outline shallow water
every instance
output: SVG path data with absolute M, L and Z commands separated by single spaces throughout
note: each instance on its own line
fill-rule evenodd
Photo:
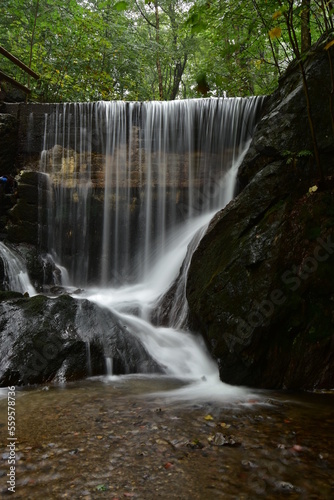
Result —
M 256 498 L 329 499 L 334 497 L 334 462 L 333 457 L 334 393 L 322 394 L 291 394 L 282 392 L 231 390 L 232 397 L 225 391 L 219 402 L 217 396 L 195 391 L 194 386 L 168 377 L 126 376 L 96 378 L 63 386 L 50 386 L 19 391 L 16 398 L 16 497 L 25 499 L 94 498 L 183 499 L 252 499 Z M 4 498 L 7 492 L 8 454 L 7 441 L 7 397 L 0 400 L 0 429 L 1 447 L 0 490 Z

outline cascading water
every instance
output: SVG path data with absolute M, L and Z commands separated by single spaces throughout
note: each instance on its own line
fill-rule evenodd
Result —
M 58 105 L 54 114 L 45 116 L 44 150 L 41 157 L 41 170 L 48 175 L 51 196 L 48 201 L 46 226 L 48 231 L 41 232 L 41 247 L 51 254 L 55 261 L 66 267 L 71 284 L 85 288 L 85 297 L 111 310 L 131 333 L 136 336 L 167 375 L 205 382 L 204 393 L 208 393 L 208 381 L 222 393 L 231 393 L 231 389 L 219 382 L 217 367 L 208 355 L 199 338 L 179 329 L 184 326 L 187 309 L 185 297 L 186 275 L 192 253 L 214 213 L 232 199 L 238 165 L 252 135 L 262 104 L 262 98 L 238 98 L 140 103 L 106 102 Z M 177 276 L 182 265 L 182 272 L 178 282 L 169 320 L 169 327 L 153 326 L 150 321 L 151 313 Z M 240 390 L 234 389 L 235 396 L 240 397 Z
M 5 284 L 7 289 L 12 291 L 16 291 L 22 293 L 27 293 L 32 296 L 37 293 L 35 289 L 31 283 L 29 277 L 25 264 L 24 259 L 16 252 L 7 246 L 2 242 L 0 242 L 0 257 L 2 260 L 4 266 L 4 270 Z

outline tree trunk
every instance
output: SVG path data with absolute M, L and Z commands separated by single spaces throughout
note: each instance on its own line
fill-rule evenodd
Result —
M 301 54 L 305 54 L 309 50 L 311 46 L 311 42 L 310 21 L 310 0 L 302 0 L 301 21 Z
M 34 17 L 34 21 L 33 28 L 30 41 L 30 46 L 29 65 L 28 63 L 29 68 L 31 68 L 33 52 L 34 38 L 36 29 L 37 19 L 39 7 L 39 0 L 37 0 L 36 5 Z M 28 74 L 28 87 L 30 87 L 30 77 Z
M 163 100 L 163 88 L 162 77 L 160 60 L 159 39 L 159 17 L 158 4 L 158 0 L 155 0 L 155 8 L 156 28 L 156 39 L 157 47 L 156 64 L 158 75 L 159 95 L 160 100 Z
M 184 62 L 177 62 L 174 71 L 173 80 L 173 84 L 171 92 L 169 98 L 171 100 L 175 100 L 178 93 L 180 84 L 186 64 L 187 60 L 187 55 L 185 55 L 183 61 Z

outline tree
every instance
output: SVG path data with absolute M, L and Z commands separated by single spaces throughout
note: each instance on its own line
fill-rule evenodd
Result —
M 313 117 L 305 68 L 304 63 L 305 56 L 311 45 L 311 26 L 310 19 L 313 5 L 310 0 L 302 0 L 300 4 L 296 3 L 292 0 L 277 0 L 280 9 L 273 16 L 275 20 L 283 17 L 290 43 L 290 46 L 301 73 L 305 97 L 309 127 L 312 139 L 314 156 L 319 175 L 320 181 L 324 182 L 324 174 L 320 160 L 316 134 Z M 321 11 L 323 15 L 322 20 L 319 16 L 318 11 L 318 3 L 316 3 L 316 8 L 313 12 L 313 16 L 317 24 L 317 32 L 318 36 L 323 32 L 329 33 L 329 25 L 332 25 L 331 15 L 333 10 L 328 10 L 329 5 L 321 0 Z M 332 103 L 331 103 L 332 123 L 333 119 Z M 300 41 L 299 43 L 298 31 L 300 31 Z M 277 30 L 277 37 L 281 33 Z M 330 63 L 331 66 L 331 57 L 329 57 Z M 333 74 L 331 69 L 333 84 Z
M 186 27 L 185 22 L 187 14 L 187 3 L 179 0 L 154 0 L 154 2 L 135 0 L 135 4 L 142 19 L 146 23 L 146 27 L 149 33 L 153 30 L 154 34 L 149 36 L 150 40 L 154 40 L 155 62 L 157 72 L 158 90 L 159 99 L 172 100 L 177 97 L 182 79 L 186 66 L 189 54 L 194 51 L 194 41 L 189 28 Z
M 276 87 L 278 77 L 294 57 L 304 57 L 313 42 L 333 28 L 333 3 L 326 0 L 241 0 L 237 2 L 230 0 L 92 0 L 2 0 L 3 15 L 0 19 L 0 44 L 42 76 L 39 84 L 31 82 L 34 99 L 49 101 L 81 101 L 107 99 L 145 100 L 150 99 L 171 99 L 207 96 L 269 94 Z M 28 84 L 26 75 L 6 61 L 1 61 L 2 68 L 24 84 Z
M 311 37 L 310 20 L 311 0 L 302 0 L 301 7 L 301 53 L 304 54 L 310 49 L 311 45 Z
M 236 2 L 229 0 L 225 2 L 206 2 L 198 1 L 191 10 L 188 22 L 193 32 L 200 40 L 200 51 L 195 70 L 200 80 L 205 74 L 208 87 L 210 88 L 209 95 L 223 95 L 226 91 L 227 95 L 237 95 L 242 96 L 269 93 L 275 88 L 280 71 L 277 49 L 274 50 L 268 33 L 270 21 L 266 19 L 268 14 L 258 7 L 256 1 L 244 0 Z

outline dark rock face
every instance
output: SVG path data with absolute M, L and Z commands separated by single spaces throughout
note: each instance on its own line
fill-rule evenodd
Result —
M 16 168 L 15 163 L 17 150 L 16 146 L 18 130 L 18 123 L 16 117 L 12 116 L 8 114 L 0 113 L 0 176 L 7 175 L 15 176 L 16 172 Z M 0 185 L 0 234 L 5 232 L 7 221 L 7 214 L 16 201 L 13 195 L 7 193 L 3 185 Z
M 333 310 L 334 288 L 334 194 L 331 178 L 311 194 L 308 189 L 317 183 L 317 172 L 310 158 L 299 154 L 302 150 L 313 150 L 308 131 L 304 96 L 299 71 L 295 68 L 284 78 L 278 90 L 269 100 L 265 115 L 258 126 L 249 151 L 240 170 L 239 180 L 241 192 L 223 211 L 216 215 L 193 257 L 188 276 L 187 292 L 192 326 L 203 334 L 213 355 L 218 361 L 222 380 L 229 383 L 270 388 L 328 388 L 334 386 L 334 319 Z M 330 83 L 327 54 L 312 55 L 307 65 L 307 71 L 322 164 L 327 176 L 332 173 L 334 144 L 328 101 L 319 95 L 319 88 L 328 89 Z M 290 151 L 285 157 L 283 151 Z
M 8 221 L 6 229 L 8 240 L 14 243 L 26 243 L 38 246 L 39 207 L 39 198 L 45 191 L 45 183 L 42 175 L 37 172 L 28 172 L 21 173 L 18 185 L 16 204 L 8 211 Z
M 10 174 L 15 175 L 15 161 L 17 149 L 16 148 L 17 137 L 18 127 L 18 123 L 16 117 L 8 114 L 0 113 L 0 136 L 1 140 L 0 157 L 0 176 L 4 174 Z
M 67 295 L 54 298 L 38 295 L 30 298 L 14 292 L 0 292 L 0 386 L 42 383 L 53 381 L 73 380 L 92 375 L 106 374 L 105 357 L 112 357 L 114 374 L 142 372 L 158 372 L 159 369 L 139 342 L 121 325 L 111 312 L 85 300 L 77 300 Z

